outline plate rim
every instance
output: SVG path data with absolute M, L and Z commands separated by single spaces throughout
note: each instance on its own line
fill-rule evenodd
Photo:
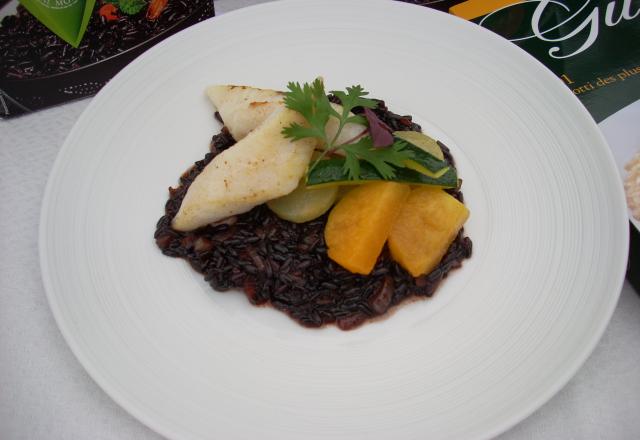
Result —
M 236 16 L 257 13 L 260 9 L 283 8 L 289 5 L 297 7 L 303 3 L 335 3 L 347 1 L 354 3 L 376 2 L 382 4 L 391 4 L 401 8 L 419 8 L 425 13 L 438 14 L 452 21 L 460 21 L 460 25 L 482 32 L 505 47 L 516 47 L 496 34 L 465 20 L 459 19 L 444 12 L 417 5 L 388 0 L 275 0 L 238 9 L 207 19 L 173 35 L 157 44 L 135 59 L 113 77 L 107 84 L 91 101 L 74 124 L 58 152 L 48 177 L 42 199 L 38 231 L 38 246 L 40 271 L 47 299 L 58 328 L 74 356 L 95 383 L 117 404 L 140 422 L 153 431 L 169 438 L 181 438 L 182 433 L 175 432 L 167 425 L 162 424 L 158 418 L 153 418 L 136 406 L 133 401 L 113 387 L 100 371 L 94 367 L 65 323 L 54 289 L 48 256 L 47 233 L 46 228 L 51 209 L 51 198 L 56 178 L 60 173 L 64 155 L 71 147 L 71 141 L 85 121 L 100 103 L 129 71 L 144 63 L 148 57 L 164 50 L 165 46 L 176 40 L 187 38 L 189 34 L 202 27 L 209 26 L 221 20 L 235 20 Z M 593 352 L 606 330 L 617 305 L 625 279 L 626 263 L 619 268 L 617 276 L 610 276 L 611 284 L 617 287 L 610 297 L 602 319 L 596 329 L 593 338 L 586 343 L 571 363 L 539 397 L 531 400 L 512 416 L 501 423 L 496 423 L 494 428 L 481 434 L 479 438 L 491 438 L 504 433 L 533 414 L 561 390 L 571 380 Z M 598 142 L 605 147 L 609 168 L 615 171 L 615 161 L 609 144 L 593 118 L 576 96 L 563 86 L 561 91 L 577 105 L 577 109 L 588 121 L 597 134 Z M 547 76 L 547 80 L 562 82 L 545 65 L 524 50 L 519 50 L 525 58 L 542 68 L 540 73 Z M 625 200 L 623 215 L 618 214 L 619 221 L 624 224 L 622 235 L 625 250 L 629 248 L 629 231 L 627 227 L 628 219 Z M 624 201 L 624 195 L 621 182 L 616 178 L 618 188 L 617 197 Z M 623 261 L 628 262 L 628 254 Z

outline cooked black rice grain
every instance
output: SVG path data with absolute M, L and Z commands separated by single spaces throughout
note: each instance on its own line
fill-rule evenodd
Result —
M 438 266 L 429 274 L 414 278 L 391 259 L 387 247 L 384 248 L 371 274 L 366 276 L 351 273 L 328 258 L 324 238 L 324 231 L 327 215 L 303 224 L 296 224 L 280 219 L 263 204 L 244 214 L 189 232 L 179 232 L 171 229 L 171 221 L 176 214 L 190 184 L 212 159 L 235 142 L 224 127 L 220 134 L 213 136 L 210 153 L 183 174 L 178 188 L 170 188 L 164 216 L 159 219 L 154 237 L 158 246 L 165 255 L 187 259 L 194 269 L 200 272 L 215 290 L 224 291 L 236 288 L 244 291 L 250 302 L 257 305 L 268 304 L 284 312 L 304 326 L 311 327 L 333 324 L 344 330 L 355 328 L 371 318 L 385 314 L 391 308 L 412 297 L 430 297 L 450 271 L 461 266 L 463 260 L 471 256 L 472 242 L 461 230 Z M 381 100 L 376 111 L 383 121 L 395 129 L 416 130 L 421 129 L 407 116 L 394 115 Z M 447 148 L 443 146 L 446 159 L 453 165 L 453 159 Z M 460 190 L 449 190 L 454 197 L 463 198 Z

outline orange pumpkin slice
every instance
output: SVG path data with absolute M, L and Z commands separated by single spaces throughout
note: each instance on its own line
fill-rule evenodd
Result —
M 360 185 L 349 192 L 335 205 L 329 215 L 325 229 L 325 239 L 328 249 L 328 256 L 350 272 L 368 275 L 374 267 L 380 253 L 405 200 L 411 191 L 408 185 L 387 181 L 382 181 Z
M 415 277 L 431 272 L 441 260 L 463 225 L 469 216 L 469 212 L 465 205 L 441 189 L 430 187 L 423 186 L 414 188 L 403 205 L 399 216 L 393 225 L 388 238 L 388 245 L 393 259 Z

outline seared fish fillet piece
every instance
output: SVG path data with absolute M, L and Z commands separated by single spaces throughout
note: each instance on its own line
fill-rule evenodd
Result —
M 277 110 L 284 107 L 284 94 L 278 91 L 245 86 L 225 85 L 215 85 L 207 88 L 206 93 L 214 105 L 231 134 L 236 141 L 240 141 L 250 132 L 256 128 Z
M 244 86 L 224 85 L 215 85 L 207 88 L 207 94 L 217 110 L 234 139 L 238 141 L 245 137 L 248 133 L 255 129 L 273 113 L 284 106 L 284 93 L 279 91 Z M 350 123 L 345 125 L 335 145 L 346 143 L 366 132 L 366 126 Z M 332 116 L 328 122 L 325 129 L 330 140 L 334 137 L 338 128 L 338 120 Z M 342 105 L 332 104 L 333 108 L 342 114 Z
M 267 201 L 288 194 L 294 190 L 305 173 L 316 145 L 314 139 L 305 139 L 293 142 L 283 137 L 281 133 L 282 129 L 294 123 L 305 124 L 304 118 L 298 113 L 282 107 L 266 119 L 263 123 L 234 145 L 217 156 L 207 165 L 190 186 L 179 210 L 172 223 L 173 228 L 180 231 L 189 231 L 230 216 L 246 212 L 254 207 Z

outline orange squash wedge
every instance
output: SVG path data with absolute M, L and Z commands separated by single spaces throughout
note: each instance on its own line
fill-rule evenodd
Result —
M 330 213 L 325 228 L 325 238 L 329 257 L 346 269 L 352 272 L 362 274 L 369 274 L 373 268 L 388 236 L 392 226 L 401 211 L 402 206 L 411 190 L 408 185 L 387 181 L 381 181 L 361 185 L 348 192 L 334 207 Z
M 465 205 L 441 189 L 431 187 L 421 186 L 413 189 L 401 209 L 400 215 L 394 223 L 388 238 L 388 245 L 393 259 L 415 277 L 431 272 L 442 259 L 448 248 L 469 216 L 469 212 Z

